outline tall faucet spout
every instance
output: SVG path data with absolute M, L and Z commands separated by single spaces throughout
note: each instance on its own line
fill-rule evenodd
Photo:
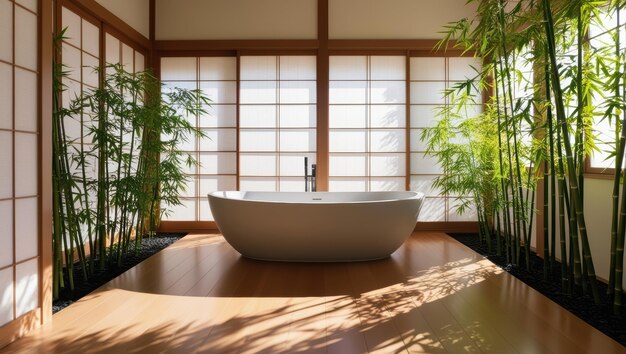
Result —
M 309 179 L 308 170 L 308 157 L 304 157 L 304 170 L 305 188 L 305 192 L 308 192 Z
M 316 192 L 316 164 L 312 164 L 311 182 L 312 184 L 312 192 Z

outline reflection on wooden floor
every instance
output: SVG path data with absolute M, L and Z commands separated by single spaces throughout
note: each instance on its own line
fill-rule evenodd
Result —
M 388 260 L 357 263 L 296 264 L 255 261 L 242 258 L 218 235 L 189 235 L 53 317 L 52 323 L 6 348 L 7 353 L 191 353 L 195 352 L 218 353 L 456 353 L 463 352 L 528 353 L 612 353 L 625 352 L 624 348 L 456 241 L 441 233 L 416 233 Z

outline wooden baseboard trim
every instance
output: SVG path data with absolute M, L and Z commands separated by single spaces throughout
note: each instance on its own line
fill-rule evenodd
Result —
M 158 232 L 187 232 L 210 231 L 215 231 L 219 229 L 214 221 L 162 221 L 159 226 Z
M 24 336 L 34 329 L 40 326 L 41 320 L 41 308 L 38 308 L 25 314 L 3 326 L 0 329 L 0 349 L 8 345 L 14 341 Z
M 434 231 L 441 232 L 464 233 L 475 233 L 479 231 L 479 226 L 478 222 L 418 222 L 415 227 L 414 231 Z

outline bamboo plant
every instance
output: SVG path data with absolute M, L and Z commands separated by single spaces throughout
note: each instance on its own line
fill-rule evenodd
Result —
M 184 166 L 196 163 L 190 155 L 179 151 L 179 145 L 193 135 L 201 134 L 189 121 L 187 117 L 204 113 L 203 108 L 211 103 L 200 91 L 164 87 L 149 71 L 129 73 L 119 64 L 94 69 L 101 79 L 100 86 L 80 93 L 68 102 L 62 102 L 61 97 L 65 92 L 69 69 L 60 64 L 57 56 L 54 64 L 53 161 L 53 294 L 55 299 L 62 288 L 74 289 L 74 271 L 76 257 L 84 280 L 104 269 L 108 264 L 117 265 L 138 247 L 144 234 L 151 234 L 157 229 L 159 217 L 168 211 L 168 206 L 181 204 L 178 197 L 186 182 Z M 65 128 L 74 120 L 82 124 L 82 137 L 72 139 Z M 63 41 L 63 31 L 55 39 L 56 46 Z
M 600 14 L 619 11 L 625 1 L 578 0 L 574 1 L 541 1 L 469 0 L 477 6 L 477 16 L 473 19 L 463 19 L 448 26 L 437 48 L 456 47 L 483 59 L 484 64 L 470 84 L 485 87 L 490 95 L 482 119 L 491 120 L 497 139 L 496 168 L 488 173 L 498 182 L 492 204 L 497 206 L 493 234 L 498 242 L 504 246 L 507 259 L 513 265 L 529 265 L 530 239 L 534 213 L 534 181 L 543 179 L 544 190 L 542 211 L 544 236 L 544 278 L 548 281 L 557 273 L 564 292 L 574 295 L 581 291 L 599 301 L 594 262 L 592 257 L 584 207 L 584 177 L 585 161 L 597 148 L 593 123 L 602 117 L 610 120 L 615 129 L 614 150 L 615 166 L 611 244 L 611 267 L 609 291 L 615 299 L 615 310 L 621 309 L 623 248 L 626 231 L 626 198 L 618 205 L 619 195 L 626 196 L 622 183 L 623 158 L 626 134 L 621 127 L 625 122 L 624 105 L 624 54 L 619 45 L 620 18 L 613 34 L 612 51 L 590 46 L 589 29 L 592 22 L 601 23 Z M 524 67 L 537 71 L 524 88 Z M 458 98 L 448 112 L 459 112 L 466 103 Z M 437 148 L 446 152 L 445 144 Z M 452 168 L 448 173 L 459 173 Z
M 446 92 L 447 100 L 451 102 L 463 102 L 462 104 L 442 106 L 437 115 L 440 119 L 434 127 L 425 129 L 421 139 L 427 142 L 426 153 L 439 159 L 446 173 L 437 177 L 433 183 L 433 187 L 437 188 L 447 195 L 456 195 L 457 212 L 462 213 L 474 207 L 476 211 L 480 227 L 480 235 L 491 248 L 491 235 L 494 224 L 495 202 L 493 197 L 497 192 L 498 179 L 493 178 L 496 168 L 497 141 L 493 138 L 497 135 L 496 126 L 490 121 L 491 116 L 482 114 L 474 115 L 469 111 L 469 107 L 474 107 L 478 104 L 476 95 L 470 94 L 477 91 L 471 79 L 457 85 Z

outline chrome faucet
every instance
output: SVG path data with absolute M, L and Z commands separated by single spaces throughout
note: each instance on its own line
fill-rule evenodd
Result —
M 312 192 L 316 192 L 316 164 L 312 164 L 311 167 L 311 173 L 309 176 L 308 171 L 308 157 L 304 157 L 304 165 L 305 171 L 304 175 L 305 181 L 305 192 L 309 192 L 309 182 L 311 185 L 311 190 Z

